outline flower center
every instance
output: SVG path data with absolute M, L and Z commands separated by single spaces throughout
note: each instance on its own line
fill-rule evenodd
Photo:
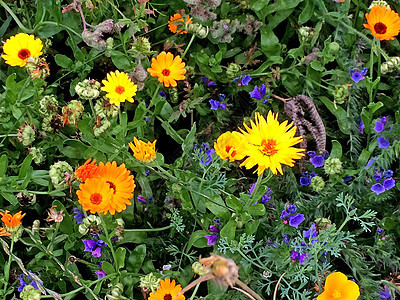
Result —
M 90 198 L 91 203 L 95 205 L 99 205 L 102 201 L 102 195 L 98 193 L 95 193 L 91 195 Z
M 232 148 L 232 146 L 227 145 L 226 148 L 226 152 L 229 153 L 229 152 Z M 236 151 L 232 151 L 231 156 L 232 157 L 234 157 L 236 155 Z
M 172 300 L 172 298 L 171 294 L 167 294 L 164 296 L 164 300 Z
M 276 146 L 276 140 L 270 139 L 266 140 L 263 140 L 261 144 L 262 150 L 261 148 L 261 152 L 265 155 L 270 156 L 272 156 L 277 153 Z
M 121 95 L 123 92 L 124 94 L 125 88 L 122 86 L 118 86 L 115 88 L 115 92 Z
M 18 57 L 23 60 L 24 60 L 28 59 L 31 55 L 30 51 L 27 49 L 21 49 L 18 53 Z
M 336 290 L 335 290 L 332 295 L 333 299 L 337 299 L 341 297 L 341 295 L 340 291 Z
M 380 22 L 379 22 L 374 25 L 374 31 L 375 29 L 376 33 L 381 34 L 385 34 L 387 31 L 387 26 L 384 24 Z
M 109 184 L 110 188 L 112 188 L 114 192 L 112 193 L 115 194 L 116 192 L 116 187 L 114 183 L 109 181 L 106 182 Z
M 170 74 L 170 70 L 168 69 L 164 69 L 162 72 L 163 75 L 165 76 L 169 76 Z

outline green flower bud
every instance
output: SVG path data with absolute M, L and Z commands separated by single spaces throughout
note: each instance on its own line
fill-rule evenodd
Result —
M 231 81 L 232 80 L 239 76 L 238 75 L 238 74 L 241 70 L 241 66 L 235 63 L 230 63 L 228 66 L 226 71 L 227 79 Z
M 75 87 L 75 91 L 80 98 L 86 100 L 90 100 L 99 97 L 101 85 L 99 81 L 86 79 L 83 81 L 78 83 Z
M 133 52 L 135 56 L 140 53 L 141 54 L 145 56 L 152 54 L 151 47 L 151 43 L 150 43 L 148 38 L 142 37 L 138 38 L 137 38 L 135 42 L 132 45 L 131 51 Z
M 193 24 L 186 23 L 185 26 L 185 30 L 188 32 L 193 34 L 202 39 L 207 37 L 209 33 L 209 27 L 196 23 L 191 23 Z
M 170 87 L 169 91 L 170 99 L 172 103 L 178 103 L 179 100 L 178 91 L 176 87 Z
M 210 270 L 206 270 L 206 268 L 199 262 L 194 262 L 192 265 L 192 269 L 194 273 L 199 275 L 202 276 L 212 271 Z
M 97 100 L 95 105 L 94 107 L 96 114 L 102 118 L 110 117 L 114 117 L 117 116 L 119 111 L 120 107 L 110 103 L 109 101 L 102 99 L 98 99 L 100 100 Z
M 299 33 L 303 40 L 308 40 L 312 38 L 314 36 L 315 32 L 313 28 L 305 26 L 299 28 Z
M 384 74 L 390 73 L 394 71 L 399 68 L 400 68 L 400 57 L 391 57 L 389 60 L 381 64 L 381 73 Z
M 40 226 L 40 220 L 34 220 L 33 223 L 32 227 L 32 231 L 33 233 L 38 232 L 39 232 Z
M 340 45 L 336 42 L 333 42 L 329 44 L 329 51 L 333 53 L 337 53 L 340 49 Z
M 82 223 L 81 223 L 78 228 L 79 233 L 82 235 L 84 235 L 88 233 L 89 229 L 89 228 L 86 224 Z
M 21 296 L 22 300 L 37 300 L 41 299 L 41 295 L 40 291 L 35 289 L 32 285 L 26 285 L 23 289 L 21 293 L 20 294 L 20 298 Z
M 122 284 L 121 283 L 117 283 L 117 284 L 113 286 L 109 294 L 106 295 L 106 299 L 109 300 L 119 300 L 124 288 Z
M 49 116 L 57 113 L 59 104 L 57 99 L 52 95 L 45 95 L 39 102 L 39 113 L 40 113 L 44 116 Z
M 114 39 L 112 37 L 108 37 L 110 38 L 107 38 L 106 42 L 106 46 L 105 55 L 107 57 L 111 57 L 111 51 L 113 50 L 114 44 Z
M 153 292 L 154 292 L 159 288 L 160 282 L 160 278 L 158 278 L 152 273 L 147 274 L 147 275 L 140 277 L 140 282 L 139 287 L 144 287 Z
M 50 166 L 49 175 L 55 189 L 60 189 L 68 187 L 67 179 L 73 174 L 73 169 L 67 162 L 63 161 L 60 161 Z
M 374 0 L 369 7 L 370 11 L 374 6 L 379 6 L 388 8 L 389 10 L 390 6 L 386 1 L 380 0 Z
M 19 138 L 19 139 L 26 148 L 28 146 L 35 141 L 36 128 L 32 125 L 30 125 L 27 121 L 24 126 L 23 124 L 18 131 L 18 133 L 22 135 Z
M 106 119 L 102 119 L 101 122 L 101 126 L 95 128 L 94 131 L 94 136 L 98 137 L 99 136 L 105 132 L 111 126 L 111 122 Z
M 340 174 L 342 171 L 342 162 L 337 158 L 330 157 L 325 161 L 324 165 L 325 173 L 329 175 L 331 175 Z
M 31 147 L 29 151 L 33 158 L 33 160 L 37 165 L 41 164 L 44 160 L 45 158 L 42 152 L 43 150 L 41 148 Z
M 327 218 L 320 217 L 316 219 L 315 222 L 317 226 L 318 227 L 322 229 L 325 229 L 331 227 L 332 225 L 331 221 Z
M 344 101 L 348 99 L 349 95 L 349 90 L 347 85 L 337 85 L 335 86 L 335 90 L 333 93 L 335 103 L 341 104 L 345 102 Z
M 118 238 L 118 241 L 121 241 L 123 238 L 124 229 L 125 223 L 123 219 L 122 218 L 118 218 L 117 220 L 116 218 L 117 226 L 115 230 L 115 234 Z
M 310 187 L 311 187 L 313 191 L 318 192 L 322 191 L 324 189 L 325 185 L 325 183 L 322 177 L 318 176 L 316 176 L 311 179 Z
M 84 107 L 81 101 L 77 100 L 71 100 L 67 105 L 62 108 L 62 113 L 65 119 L 66 117 L 67 119 L 66 124 L 72 124 L 76 125 L 83 115 L 84 109 Z

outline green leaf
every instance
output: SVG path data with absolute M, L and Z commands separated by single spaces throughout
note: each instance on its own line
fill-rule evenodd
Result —
M 187 135 L 183 143 L 182 144 L 182 149 L 185 155 L 186 155 L 192 151 L 196 133 L 197 128 L 196 127 L 196 123 L 194 123 L 190 131 Z
M 391 217 L 385 217 L 381 222 L 382 225 L 381 225 L 384 229 L 388 230 L 392 230 L 397 226 L 398 222 L 397 222 Z
M 245 231 L 247 235 L 252 235 L 256 232 L 258 227 L 260 223 L 260 221 L 258 220 L 255 221 L 247 222 L 245 226 Z
M 238 212 L 242 210 L 243 208 L 243 206 L 239 199 L 233 195 L 229 195 L 226 199 L 226 205 Z
M 21 168 L 19 172 L 18 179 L 24 179 L 31 165 L 33 158 L 31 154 L 29 154 L 24 160 L 21 166 Z
M 126 267 L 129 272 L 137 273 L 140 269 L 141 268 L 143 263 L 146 256 L 146 246 L 145 244 L 141 244 L 136 247 L 131 253 L 128 259 L 127 263 L 127 267 Z
M 361 153 L 359 157 L 357 162 L 357 166 L 360 168 L 365 167 L 367 164 L 367 162 L 372 153 L 367 150 L 368 149 L 364 149 Z
M 131 59 L 128 58 L 125 54 L 118 51 L 113 50 L 112 52 L 111 50 L 111 58 L 115 66 L 119 69 L 123 69 L 126 71 L 130 71 L 132 70 L 132 66 Z
M 192 246 L 194 246 L 198 248 L 202 248 L 207 247 L 207 242 L 206 238 L 203 237 L 208 234 L 208 232 L 203 230 L 199 230 L 194 232 L 190 236 L 186 250 L 186 253 L 188 253 Z
M 368 108 L 370 108 L 370 112 L 373 114 L 380 108 L 384 106 L 384 104 L 383 103 L 379 101 L 380 102 L 374 103 L 372 103 L 368 105 Z
M 7 155 L 3 154 L 0 158 L 0 181 L 1 179 L 1 178 L 5 176 L 8 166 L 8 159 Z
M 124 267 L 125 264 L 126 248 L 120 247 L 115 251 L 115 255 L 117 262 L 116 260 L 117 269 L 125 268 Z
M 74 64 L 74 62 L 68 57 L 62 54 L 56 54 L 54 58 L 55 58 L 55 62 L 61 67 L 69 70 L 73 68 Z
M 319 98 L 330 111 L 333 115 L 334 114 L 337 119 L 338 125 L 340 130 L 344 133 L 348 135 L 350 134 L 350 127 L 348 117 L 347 118 L 347 113 L 342 107 L 338 106 L 335 107 L 334 103 L 324 96 L 320 96 Z
M 265 206 L 262 204 L 258 204 L 254 205 L 250 205 L 247 209 L 247 210 L 250 215 L 256 215 L 261 216 L 265 215 Z
M 313 16 L 315 4 L 315 0 L 306 0 L 306 5 L 305 7 L 299 16 L 298 22 L 300 26 L 310 20 L 311 17 Z
M 1 196 L 5 197 L 3 198 L 5 199 L 9 202 L 10 202 L 11 205 L 15 206 L 19 204 L 18 200 L 17 199 L 14 195 L 13 193 L 8 192 L 4 191 L 0 191 Z
M 102 264 L 102 270 L 106 272 L 106 274 L 111 274 L 115 273 L 115 269 L 114 268 L 109 262 L 105 261 L 103 261 Z
M 56 210 L 59 211 L 63 210 L 63 211 L 65 215 L 62 222 L 60 224 L 60 231 L 66 234 L 70 235 L 74 232 L 73 227 L 74 229 L 74 224 L 72 220 L 72 218 L 68 213 L 68 212 L 65 207 L 60 201 L 56 200 L 51 204 L 54 206 L 56 206 Z
M 330 155 L 330 157 L 339 158 L 343 157 L 342 156 L 342 147 L 339 141 L 335 140 L 332 140 L 332 149 Z
M 226 237 L 228 240 L 228 242 L 234 239 L 235 238 L 236 224 L 237 226 L 236 221 L 232 220 L 230 220 L 222 229 L 220 233 L 221 237 Z
M 260 30 L 261 36 L 261 49 L 267 57 L 272 56 L 279 56 L 280 54 L 280 47 L 279 40 L 275 34 L 274 34 L 273 30 L 265 25 L 263 26 L 262 26 Z

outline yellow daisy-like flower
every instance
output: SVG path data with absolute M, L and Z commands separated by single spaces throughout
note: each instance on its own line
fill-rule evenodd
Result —
M 108 162 L 104 165 L 101 161 L 99 164 L 100 178 L 108 184 L 112 191 L 112 196 L 111 200 L 109 204 L 106 208 L 104 213 L 110 212 L 110 214 L 114 215 L 116 211 L 120 212 L 126 209 L 126 205 L 132 204 L 130 200 L 133 196 L 133 192 L 135 187 L 134 176 L 130 175 L 130 171 L 126 169 L 125 164 L 117 166 L 115 161 L 111 162 L 113 163 Z
M 237 146 L 244 143 L 243 139 L 243 135 L 238 132 L 234 131 L 232 132 L 228 131 L 220 135 L 217 140 L 214 144 L 215 153 L 223 160 L 228 158 L 231 163 L 236 160 L 240 160 L 244 158 L 244 155 L 238 155 L 237 151 Z
M 35 39 L 34 35 L 29 35 L 25 33 L 20 33 L 11 37 L 7 40 L 3 46 L 3 50 L 4 54 L 1 56 L 9 66 L 17 66 L 24 67 L 30 57 L 39 57 L 42 53 L 43 45 L 41 39 Z
M 363 24 L 365 28 L 369 29 L 374 37 L 380 40 L 394 40 L 394 37 L 398 35 L 400 31 L 400 18 L 398 14 L 390 8 L 379 6 L 374 6 L 369 13 L 365 14 L 367 20 L 367 24 Z
M 171 282 L 169 278 L 160 281 L 160 286 L 156 292 L 154 292 L 150 293 L 149 300 L 185 300 L 185 296 L 181 295 L 177 297 L 175 297 L 182 289 L 180 284 L 176 285 L 174 280 Z
M 89 211 L 93 214 L 98 213 L 102 213 L 106 214 L 112 198 L 114 190 L 110 188 L 110 185 L 106 181 L 101 178 L 87 178 L 84 184 L 80 184 L 79 189 L 76 193 L 78 197 L 78 201 L 82 206 L 85 211 Z
M 152 143 L 150 142 L 145 143 L 144 141 L 138 140 L 135 136 L 134 139 L 134 145 L 131 141 L 128 145 L 133 152 L 133 156 L 140 161 L 146 163 L 152 162 L 155 158 L 156 156 L 155 145 L 156 141 L 155 139 Z
M 244 142 L 238 145 L 237 151 L 237 155 L 242 156 L 248 156 L 241 165 L 249 169 L 258 164 L 257 172 L 260 176 L 265 169 L 269 168 L 275 176 L 278 172 L 283 175 L 281 163 L 292 167 L 294 164 L 294 159 L 300 159 L 304 154 L 302 149 L 291 147 L 302 141 L 303 137 L 294 137 L 296 132 L 297 127 L 293 126 L 293 122 L 288 125 L 288 120 L 281 123 L 277 120 L 278 114 L 274 115 L 270 110 L 266 120 L 258 113 L 255 114 L 255 124 L 252 120 L 249 128 L 244 122 L 244 126 L 247 131 L 240 129 L 244 137 Z
M 328 275 L 325 282 L 324 292 L 317 297 L 317 300 L 356 300 L 360 295 L 360 291 L 358 285 L 354 282 L 348 279 L 346 275 L 340 272 L 335 272 Z
M 193 23 L 189 16 L 188 15 L 185 22 L 181 14 L 177 13 L 170 17 L 169 25 L 168 23 L 169 30 L 173 33 L 187 34 L 187 32 L 186 30 L 178 29 L 184 26 L 183 23 L 184 22 L 187 24 L 191 24 Z
M 137 87 L 131 80 L 126 73 L 118 71 L 114 72 L 107 73 L 107 80 L 103 80 L 102 82 L 105 86 L 100 89 L 107 92 L 106 96 L 110 99 L 110 103 L 119 106 L 121 102 L 129 101 L 130 102 L 134 102 L 133 97 L 136 95 Z
M 173 54 L 169 52 L 162 51 L 156 58 L 152 58 L 152 62 L 151 67 L 147 69 L 152 77 L 158 77 L 158 81 L 164 84 L 165 88 L 170 86 L 175 87 L 177 86 L 177 80 L 184 80 L 185 78 L 184 74 L 186 73 L 185 64 L 182 60 L 179 55 L 174 58 Z

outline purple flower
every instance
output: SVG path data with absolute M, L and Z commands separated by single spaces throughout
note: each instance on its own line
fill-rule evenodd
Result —
M 280 218 L 280 219 L 284 219 L 289 216 L 289 213 L 285 210 L 283 210 L 281 215 Z
M 221 93 L 219 95 L 218 93 L 219 100 L 222 102 L 226 97 L 226 95 Z
M 380 121 L 383 125 L 386 125 L 387 121 L 388 118 L 385 116 L 381 118 Z
M 85 239 L 81 241 L 84 243 L 85 247 L 84 251 L 87 252 L 91 252 L 93 257 L 100 257 L 101 255 L 101 248 L 99 247 L 107 247 L 107 245 L 104 241 L 100 240 L 96 241 L 92 240 L 87 240 Z
M 300 177 L 300 185 L 304 186 L 308 186 L 310 183 L 310 179 L 309 181 L 308 177 Z
M 386 285 L 384 291 L 379 291 L 380 299 L 383 300 L 392 300 L 391 294 L 389 289 Z
M 356 83 L 357 83 L 362 80 L 366 78 L 363 75 L 367 74 L 366 73 L 364 70 L 364 69 L 360 72 L 355 72 L 354 69 L 351 69 L 350 72 L 351 76 L 352 74 L 351 79 Z M 363 74 L 364 72 L 365 74 Z
M 96 275 L 97 273 L 98 279 L 100 279 L 106 276 L 107 275 L 105 271 L 101 270 L 99 270 L 95 272 Z
M 308 259 L 307 254 L 304 253 L 300 255 L 298 259 L 299 259 L 299 265 L 303 265 L 307 263 Z
M 159 91 L 159 95 L 164 98 L 166 99 L 167 97 L 165 92 L 161 91 L 160 93 Z
M 218 219 L 214 219 L 214 221 L 217 225 L 218 226 L 222 226 L 222 222 Z
M 147 204 L 147 199 L 141 195 L 137 196 L 137 201 L 141 202 L 139 203 Z
M 312 158 L 311 157 L 310 161 L 314 166 L 316 168 L 324 166 L 324 157 L 322 156 L 316 156 Z
M 75 214 L 74 218 L 78 224 L 82 223 L 84 218 L 85 218 L 85 217 L 84 213 L 77 208 L 74 208 L 74 212 Z
M 316 226 L 314 222 L 307 231 L 303 231 L 304 238 L 307 238 L 312 240 L 313 239 L 317 237 L 317 235 Z
M 293 263 L 294 261 L 295 263 L 295 260 L 299 258 L 299 253 L 295 251 L 291 251 L 290 257 Z
M 291 205 L 285 210 L 289 213 L 295 213 L 297 209 L 298 208 L 294 205 Z
M 378 133 L 382 132 L 385 128 L 385 125 L 381 122 L 378 121 L 375 123 L 374 130 Z
M 367 165 L 366 165 L 365 169 L 368 169 L 373 163 L 377 158 L 377 156 L 374 157 L 368 161 Z
M 101 257 L 101 247 L 97 247 L 96 249 L 92 251 L 92 256 L 95 257 Z
M 266 243 L 268 246 L 272 246 L 273 247 L 278 248 L 278 246 L 276 244 L 269 240 L 267 240 Z
M 393 175 L 393 171 L 391 170 L 387 170 L 386 172 L 385 170 L 384 177 L 386 178 L 394 176 Z
M 212 158 L 211 154 L 215 152 L 215 151 L 213 148 L 208 150 L 204 153 L 206 154 L 202 156 L 200 160 L 200 164 L 202 164 L 206 166 L 207 166 L 211 163 L 212 159 Z
M 266 92 L 266 87 L 264 83 L 261 87 L 262 88 L 258 88 L 258 86 L 255 86 L 252 92 L 249 93 L 251 97 L 256 99 L 260 100 L 264 97 Z
M 385 190 L 388 190 L 394 187 L 395 185 L 395 181 L 394 179 L 390 177 L 391 178 L 386 178 L 382 183 L 383 187 L 384 185 Z
M 282 234 L 283 238 L 284 238 L 284 242 L 289 246 L 289 239 L 288 235 L 284 234 Z
M 385 192 L 385 188 L 381 183 L 377 183 L 373 185 L 372 184 L 371 191 L 372 191 L 376 193 L 378 195 L 384 192 Z
M 316 156 L 316 152 L 314 151 L 307 151 L 307 155 L 311 158 L 314 158 Z
M 373 176 L 373 177 L 377 182 L 381 180 L 382 178 L 382 173 L 380 172 L 374 175 Z
M 21 273 L 18 277 L 20 281 L 20 286 L 18 288 L 18 292 L 22 292 L 23 288 L 27 285 L 24 280 L 24 275 L 22 274 Z
M 219 236 L 218 234 L 214 234 L 212 235 L 207 235 L 203 236 L 207 239 L 207 245 L 214 245 L 216 242 Z
M 226 110 L 226 104 L 223 104 L 215 100 L 211 99 L 210 98 L 209 102 L 211 106 L 210 110 L 218 110 L 216 109 L 220 108 L 224 110 Z
M 384 231 L 385 230 L 381 228 L 377 228 L 377 234 L 379 235 L 383 233 Z
M 390 144 L 391 143 L 382 136 L 381 136 L 377 138 L 378 142 L 378 146 L 379 148 L 383 148 L 386 149 Z
M 252 185 L 249 190 L 250 196 L 249 194 L 250 198 L 252 194 L 256 185 L 255 183 L 253 184 Z
M 271 198 L 272 189 L 270 188 L 268 188 L 266 192 L 262 197 L 261 202 L 264 203 L 268 202 Z
M 97 246 L 97 242 L 93 240 L 89 240 L 83 239 L 82 242 L 83 242 L 85 247 L 84 251 L 87 252 L 92 252 L 95 247 Z
M 241 84 L 244 85 L 248 85 L 249 83 L 252 79 L 250 76 L 251 75 L 245 75 L 241 80 Z
M 293 215 L 289 216 L 289 225 L 298 229 L 298 227 L 305 219 L 304 215 L 302 214 L 295 214 L 297 215 Z
M 351 176 L 347 175 L 342 178 L 344 182 L 347 182 L 352 180 L 353 178 Z
M 209 226 L 209 230 L 210 232 L 219 233 L 220 231 L 220 230 L 217 226 L 211 225 Z
M 217 86 L 217 84 L 206 77 L 204 76 L 202 76 L 201 79 L 203 80 L 204 84 L 207 84 L 207 87 L 213 86 Z
M 365 128 L 364 124 L 361 118 L 357 118 L 357 121 L 361 122 L 359 124 L 358 130 L 362 135 Z

